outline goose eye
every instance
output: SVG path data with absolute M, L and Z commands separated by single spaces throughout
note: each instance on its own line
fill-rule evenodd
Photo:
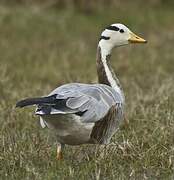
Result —
M 124 30 L 122 29 L 120 29 L 120 33 L 124 33 Z

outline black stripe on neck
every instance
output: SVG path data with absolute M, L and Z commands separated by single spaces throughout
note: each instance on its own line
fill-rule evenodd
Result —
M 118 27 L 114 26 L 109 26 L 105 29 L 116 31 L 119 31 L 120 29 Z
M 104 39 L 105 40 L 109 40 L 110 38 L 111 37 L 102 36 L 101 35 L 100 40 Z

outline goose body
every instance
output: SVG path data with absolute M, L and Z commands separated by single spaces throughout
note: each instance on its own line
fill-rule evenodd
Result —
M 71 83 L 59 87 L 52 92 L 48 97 L 56 99 L 53 103 L 50 100 L 50 104 L 41 104 L 36 110 L 36 115 L 41 115 L 41 124 L 50 128 L 54 130 L 56 134 L 57 138 L 59 142 L 64 144 L 75 145 L 87 143 L 96 143 L 105 144 L 109 143 L 110 138 L 115 131 L 118 126 L 118 122 L 122 119 L 123 109 L 123 99 L 122 95 L 115 91 L 109 86 L 102 84 L 89 84 Z M 92 131 L 95 127 L 95 123 L 103 119 L 113 106 L 117 111 L 117 116 L 112 117 L 116 120 L 109 122 L 111 123 L 107 129 L 103 128 L 103 131 L 107 131 L 105 133 L 103 132 L 99 139 L 94 139 Z
M 124 45 L 131 43 L 145 43 L 146 41 L 131 32 L 127 27 L 122 24 L 112 24 L 103 31 L 97 49 L 97 62 L 98 84 L 69 83 L 61 86 L 52 91 L 48 96 L 37 98 L 31 98 L 20 101 L 15 105 L 18 107 L 23 107 L 31 105 L 38 105 L 35 114 L 40 116 L 40 122 L 42 127 L 47 127 L 54 131 L 60 145 L 65 144 L 72 145 L 76 145 L 88 143 L 93 144 L 108 144 L 118 128 L 120 122 L 123 118 L 124 104 L 124 95 L 121 86 L 112 69 L 109 62 L 111 51 L 114 47 Z M 58 153 L 61 153 L 60 148 L 58 148 Z

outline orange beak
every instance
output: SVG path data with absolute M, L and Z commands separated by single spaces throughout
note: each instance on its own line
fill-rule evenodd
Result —
M 128 41 L 131 43 L 146 43 L 148 42 L 144 39 L 131 32 L 130 34 L 131 36 Z

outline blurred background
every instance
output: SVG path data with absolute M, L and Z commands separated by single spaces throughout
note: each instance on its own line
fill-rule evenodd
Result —
M 130 1 L 126 0 L 30 0 L 0 0 L 0 125 L 0 177 L 7 179 L 129 179 L 173 179 L 174 171 L 174 138 L 173 134 L 174 124 L 174 42 L 174 0 L 149 0 L 145 1 L 139 0 Z M 90 146 L 65 147 L 65 160 L 59 162 L 55 161 L 56 150 L 55 141 L 50 139 L 47 131 L 39 126 L 38 118 L 34 116 L 34 108 L 14 110 L 16 101 L 28 97 L 33 97 L 46 95 L 59 85 L 70 82 L 76 82 L 93 83 L 97 82 L 95 57 L 98 40 L 103 29 L 110 24 L 119 22 L 125 24 L 134 32 L 148 41 L 146 45 L 132 45 L 118 48 L 113 51 L 111 62 L 116 73 L 122 84 L 126 98 L 126 108 L 125 119 L 120 129 L 112 139 L 117 145 L 113 148 L 106 149 L 102 158 L 97 148 L 95 155 L 90 153 Z
M 2 5 L 3 4 L 10 5 L 37 5 L 41 7 L 47 7 L 60 8 L 58 9 L 65 8 L 72 8 L 80 10 L 86 12 L 92 12 L 97 10 L 95 9 L 103 9 L 103 7 L 115 7 L 117 8 L 130 3 L 131 4 L 138 4 L 144 6 L 143 4 L 145 4 L 151 6 L 169 6 L 173 4 L 173 1 L 171 0 L 147 0 L 146 3 L 143 3 L 144 2 L 140 0 L 136 0 L 132 2 L 131 2 L 127 0 L 122 1 L 120 0 L 78 0 L 7 0 L 1 0 Z

